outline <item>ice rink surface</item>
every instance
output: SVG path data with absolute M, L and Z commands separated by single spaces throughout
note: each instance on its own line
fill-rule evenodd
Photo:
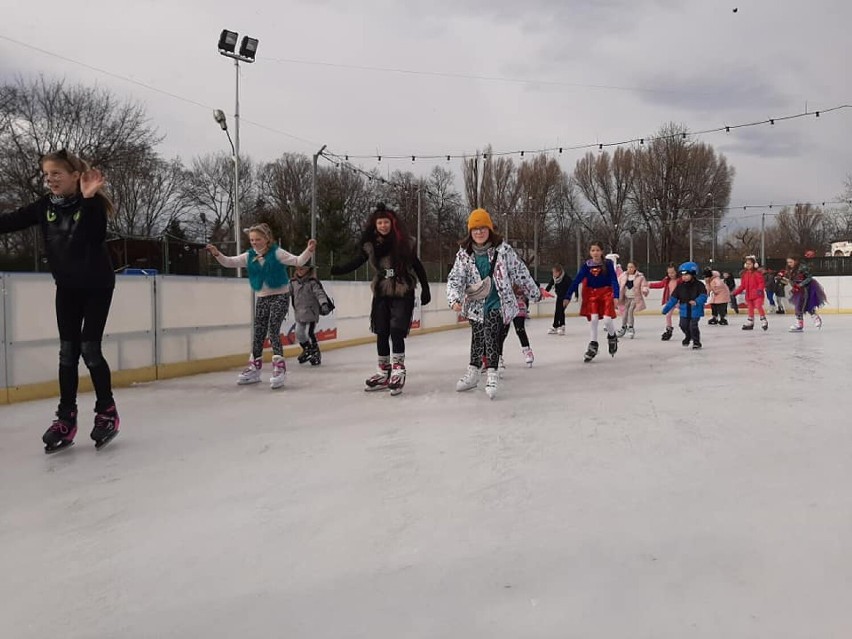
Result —
M 507 340 L 508 368 L 498 398 L 490 402 L 482 389 L 456 394 L 453 386 L 466 367 L 469 331 L 459 330 L 409 339 L 408 382 L 402 397 L 363 392 L 363 381 L 375 368 L 374 346 L 328 351 L 320 368 L 301 367 L 289 359 L 286 389 L 269 391 L 267 363 L 262 386 L 236 387 L 236 370 L 117 389 L 122 435 L 98 453 L 88 438 L 93 395 L 81 396 L 81 422 L 76 447 L 52 457 L 43 454 L 40 436 L 52 418 L 56 400 L 0 406 L 0 638 L 427 638 L 828 638 L 852 636 L 852 445 L 850 386 L 852 316 L 826 316 L 824 329 L 789 335 L 790 316 L 769 315 L 770 331 L 742 332 L 742 314 L 727 327 L 702 326 L 704 351 L 683 349 L 678 331 L 671 342 L 660 342 L 662 317 L 639 316 L 635 340 L 623 340 L 614 360 L 603 351 L 591 365 L 581 363 L 588 337 L 585 320 L 569 317 L 566 337 L 546 336 L 547 319 L 528 323 L 537 363 L 525 369 L 514 333 Z

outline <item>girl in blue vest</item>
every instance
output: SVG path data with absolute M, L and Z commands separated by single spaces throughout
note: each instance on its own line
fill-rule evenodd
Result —
M 286 368 L 280 336 L 280 329 L 289 308 L 289 277 L 286 265 L 301 266 L 308 263 L 316 247 L 316 241 L 311 239 L 302 255 L 296 256 L 282 249 L 274 242 L 272 231 L 266 223 L 250 226 L 248 232 L 251 249 L 235 257 L 224 256 L 215 246 L 208 244 L 207 249 L 222 266 L 233 268 L 247 268 L 249 282 L 256 295 L 256 302 L 252 350 L 247 368 L 238 377 L 238 384 L 251 384 L 260 382 L 260 373 L 262 366 L 262 352 L 265 339 L 269 338 L 273 351 L 273 370 L 269 385 L 274 389 L 283 385 Z

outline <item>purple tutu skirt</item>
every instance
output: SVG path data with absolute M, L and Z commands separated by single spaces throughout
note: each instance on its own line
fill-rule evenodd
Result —
M 814 279 L 810 284 L 792 293 L 790 297 L 790 302 L 796 310 L 797 314 L 808 313 L 814 313 L 817 309 L 826 304 L 827 298 L 823 287 Z

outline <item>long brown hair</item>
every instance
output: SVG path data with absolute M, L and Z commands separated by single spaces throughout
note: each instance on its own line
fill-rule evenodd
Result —
M 77 172 L 82 174 L 88 171 L 92 168 L 86 161 L 64 149 L 48 154 L 41 157 L 39 166 L 43 168 L 45 162 L 52 162 L 64 165 L 71 172 Z M 102 201 L 105 207 L 108 217 L 113 217 L 115 214 L 115 207 L 112 201 L 103 189 L 99 189 L 95 196 Z M 78 184 L 78 193 L 79 191 L 79 182 Z

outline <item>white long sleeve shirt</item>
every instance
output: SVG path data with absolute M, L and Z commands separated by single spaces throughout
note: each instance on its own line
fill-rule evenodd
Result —
M 284 250 L 279 247 L 275 252 L 275 257 L 281 264 L 289 266 L 302 266 L 309 263 L 312 253 L 307 249 L 297 256 Z M 231 268 L 247 268 L 248 251 L 237 256 L 227 256 L 220 254 L 215 256 L 216 260 L 223 266 Z M 289 289 L 289 284 L 278 288 L 270 288 L 264 283 L 262 289 L 255 294 L 259 297 L 288 293 Z M 257 258 L 261 265 L 264 263 L 266 256 L 258 256 Z

